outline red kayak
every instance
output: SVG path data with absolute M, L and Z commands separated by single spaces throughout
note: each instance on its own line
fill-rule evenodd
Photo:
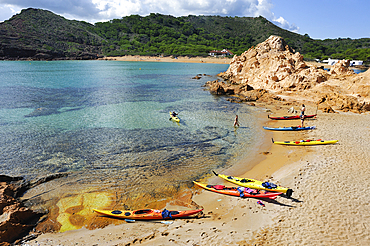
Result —
M 191 216 L 201 212 L 203 209 L 192 210 L 184 211 L 163 210 L 147 209 L 136 210 L 132 211 L 110 210 L 100 210 L 94 209 L 92 210 L 100 214 L 112 217 L 123 219 L 147 220 L 155 220 L 168 219 L 183 218 Z
M 268 118 L 270 119 L 277 120 L 287 120 L 300 119 L 300 116 L 299 115 L 291 116 L 285 116 L 277 117 L 269 116 L 268 114 Z M 313 114 L 315 115 L 304 115 L 304 118 L 313 118 L 317 116 L 317 114 Z
M 252 189 L 244 187 L 226 187 L 223 185 L 210 185 L 199 183 L 195 181 L 193 181 L 195 184 L 207 190 L 222 194 L 230 195 L 235 196 L 246 198 L 256 198 L 260 199 L 262 198 L 277 199 L 275 198 L 283 193 L 281 192 L 271 192 L 263 190 Z

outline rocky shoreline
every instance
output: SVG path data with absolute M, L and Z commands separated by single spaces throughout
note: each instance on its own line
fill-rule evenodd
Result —
M 38 53 L 34 55 L 27 57 L 23 57 L 13 56 L 15 57 L 10 56 L 6 56 L 0 57 L 0 61 L 54 61 L 73 60 L 97 60 L 103 58 L 103 56 L 98 54 L 92 53 L 81 53 L 77 54 L 74 56 L 57 56 L 54 54 L 42 53 Z
M 308 101 L 318 105 L 323 112 L 334 112 L 338 110 L 345 112 L 351 111 L 357 113 L 362 113 L 370 111 L 370 70 L 360 74 L 356 74 L 353 70 L 349 68 L 349 61 L 344 60 L 340 61 L 331 67 L 330 71 L 325 70 L 321 67 L 304 62 L 303 56 L 298 53 L 294 53 L 281 37 L 272 36 L 268 39 L 254 48 L 251 48 L 240 56 L 235 56 L 231 62 L 227 71 L 218 75 L 225 80 L 223 81 L 216 80 L 207 82 L 205 85 L 213 94 L 235 96 L 228 101 L 237 102 L 271 101 L 269 102 L 288 100 L 293 102 Z
M 68 175 L 64 173 L 58 173 L 41 178 L 34 181 L 27 181 L 22 177 L 12 177 L 4 175 L 0 175 L 0 245 L 2 246 L 19 243 L 24 240 L 29 240 L 36 237 L 40 234 L 34 230 L 35 226 L 45 218 L 47 211 L 32 211 L 27 204 L 27 200 L 22 200 L 20 199 L 25 192 L 30 189 L 48 181 Z

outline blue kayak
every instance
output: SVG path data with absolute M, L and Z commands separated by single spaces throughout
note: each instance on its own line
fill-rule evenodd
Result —
M 284 127 L 274 128 L 263 126 L 263 128 L 267 130 L 280 131 L 293 131 L 308 130 L 312 130 L 316 128 L 315 126 L 302 127 L 296 126 L 288 127 Z

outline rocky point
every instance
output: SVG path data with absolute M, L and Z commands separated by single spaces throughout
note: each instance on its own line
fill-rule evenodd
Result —
M 248 50 L 239 56 L 234 56 L 227 71 L 218 75 L 225 81 L 208 81 L 205 86 L 209 87 L 211 93 L 222 95 L 237 95 L 237 99 L 229 99 L 238 102 L 251 101 L 308 101 L 318 105 L 325 112 L 336 112 L 332 109 L 361 113 L 370 110 L 370 71 L 359 74 L 354 73 L 349 67 L 349 61 L 344 60 L 340 61 L 331 67 L 330 71 L 324 70 L 323 66 L 312 65 L 304 61 L 303 57 L 299 52 L 295 52 L 286 43 L 283 38 L 276 36 L 270 36 L 267 40 Z

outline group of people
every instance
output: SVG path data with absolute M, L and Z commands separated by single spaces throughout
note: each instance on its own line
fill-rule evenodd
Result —
M 301 127 L 304 127 L 305 111 L 305 106 L 303 103 L 302 105 L 300 117 L 301 123 Z M 239 127 L 240 125 L 238 121 L 238 115 L 236 115 L 234 122 L 234 127 Z

